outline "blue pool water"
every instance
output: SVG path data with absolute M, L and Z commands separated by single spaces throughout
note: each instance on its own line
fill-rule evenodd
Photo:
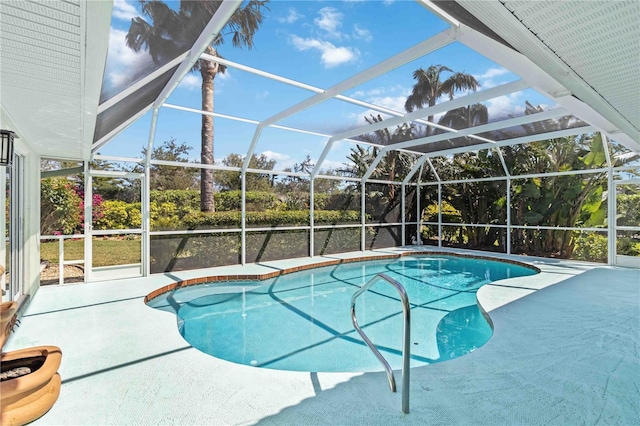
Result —
M 350 317 L 350 304 L 352 293 L 382 271 L 397 280 L 405 287 L 411 306 L 411 366 L 436 363 L 467 354 L 486 343 L 493 332 L 477 306 L 476 293 L 481 286 L 500 279 L 536 274 L 534 270 L 522 266 L 494 261 L 446 256 L 407 256 L 399 259 L 359 262 L 302 271 L 263 281 L 239 281 L 192 286 L 169 292 L 150 301 L 149 306 L 177 313 L 179 332 L 192 346 L 210 355 L 237 363 L 267 368 L 298 371 L 333 372 L 381 371 L 382 367 L 354 329 Z M 402 307 L 397 291 L 387 283 L 380 280 L 358 299 L 356 309 L 359 324 L 394 369 L 401 367 L 402 328 L 403 324 Z

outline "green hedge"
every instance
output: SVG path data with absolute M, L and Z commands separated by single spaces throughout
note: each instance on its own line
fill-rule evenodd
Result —
M 172 203 L 177 206 L 181 206 L 195 210 L 200 210 L 200 192 L 196 190 L 150 190 L 150 203 L 154 202 L 159 205 L 166 203 Z
M 305 226 L 310 224 L 310 212 L 306 210 L 282 211 L 267 210 L 263 212 L 246 211 L 246 221 L 247 225 L 252 225 L 275 226 L 281 225 L 294 226 Z M 241 212 L 216 212 L 208 213 L 198 212 L 186 216 L 183 220 L 184 224 L 190 229 L 214 229 L 222 227 L 241 227 Z M 314 212 L 315 224 L 359 223 L 361 219 L 359 211 L 350 210 L 344 211 L 329 211 L 322 210 Z
M 168 193 L 166 197 L 155 197 L 150 204 L 151 230 L 192 229 L 215 229 L 223 227 L 241 227 L 241 211 L 225 211 L 220 207 L 228 208 L 237 201 L 234 197 L 239 194 L 227 193 L 232 195 L 220 197 L 219 211 L 204 213 L 192 208 L 186 195 L 190 191 L 164 191 Z M 96 229 L 136 229 L 141 227 L 141 208 L 140 203 L 129 203 L 122 201 L 110 200 L 104 202 L 101 208 L 101 216 L 94 224 Z M 310 222 L 310 214 L 308 210 L 273 210 L 269 209 L 262 211 L 247 211 L 247 226 L 307 226 Z M 315 224 L 324 224 L 357 223 L 361 220 L 359 211 L 353 210 L 315 210 Z M 263 206 L 274 206 L 277 201 L 274 194 L 266 193 L 253 193 L 251 200 L 258 202 Z
M 275 193 L 258 191 L 246 191 L 246 207 L 248 211 L 263 211 L 277 208 L 280 203 L 276 194 Z M 237 190 L 238 191 L 231 191 L 215 193 L 214 198 L 217 211 L 241 211 L 241 191 Z
M 160 236 L 151 236 L 151 268 L 154 273 L 236 264 L 240 263 L 241 237 L 239 232 L 211 234 L 195 234 Z M 256 262 L 305 256 L 309 255 L 309 230 L 286 230 L 252 231 L 248 228 L 247 239 L 247 262 Z M 316 255 L 359 250 L 361 228 L 339 228 L 334 230 L 316 230 L 315 245 Z M 262 212 L 247 211 L 247 225 L 261 227 L 290 226 L 308 226 L 310 222 L 310 212 L 306 210 L 298 211 L 279 211 L 270 210 Z M 195 212 L 186 216 L 182 222 L 190 229 L 217 229 L 226 227 L 241 228 L 241 212 L 218 211 L 210 213 Z M 346 223 L 359 224 L 361 219 L 359 211 L 321 211 L 314 212 L 315 223 L 319 225 Z
M 181 208 L 197 212 L 200 208 L 200 192 L 197 190 L 152 190 L 150 194 L 150 201 L 159 204 L 172 203 Z M 246 198 L 247 210 L 253 210 L 260 211 L 277 208 L 280 203 L 276 194 L 271 192 L 255 191 L 246 191 Z M 217 211 L 239 211 L 241 208 L 241 190 L 236 191 L 216 192 L 214 196 L 215 207 Z

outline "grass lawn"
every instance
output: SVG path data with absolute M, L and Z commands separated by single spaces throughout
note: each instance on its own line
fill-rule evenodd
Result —
M 125 264 L 133 264 L 141 262 L 141 244 L 139 239 L 103 239 L 95 238 L 93 244 L 93 266 L 107 266 Z M 79 260 L 84 258 L 84 239 L 66 240 L 64 244 L 64 254 L 65 260 Z M 41 243 L 41 259 L 53 263 L 58 263 L 59 251 L 59 245 L 58 241 Z

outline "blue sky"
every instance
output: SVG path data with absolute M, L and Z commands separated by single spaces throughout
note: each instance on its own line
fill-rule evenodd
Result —
M 325 89 L 448 28 L 447 24 L 414 1 L 272 1 L 264 23 L 254 39 L 254 50 L 232 48 L 229 41 L 219 48 L 220 55 L 232 61 Z M 518 77 L 461 44 L 454 43 L 349 91 L 345 95 L 401 111 L 413 84 L 412 73 L 416 68 L 439 64 L 474 75 L 481 84 L 481 90 L 514 80 Z M 215 112 L 256 120 L 263 120 L 310 96 L 312 92 L 273 81 L 230 67 L 228 72 L 215 79 Z M 146 52 L 135 53 L 125 46 L 124 39 L 132 17 L 139 16 L 136 1 L 115 0 L 107 65 L 104 85 L 114 91 L 126 86 L 133 69 L 149 66 L 151 62 Z M 338 100 L 329 100 L 283 121 L 278 124 L 326 133 L 331 133 L 365 124 L 364 117 L 372 112 Z M 325 138 L 273 129 L 265 129 L 255 150 L 277 160 L 276 169 L 281 170 L 303 160 L 307 154 L 314 160 L 318 158 L 325 144 Z M 172 137 L 193 147 L 191 158 L 199 159 L 200 133 L 200 115 L 164 108 L 160 112 L 155 141 L 157 145 Z M 231 152 L 246 153 L 255 129 L 254 125 L 215 118 L 215 157 L 218 161 Z M 128 128 L 99 152 L 106 155 L 138 156 L 148 139 L 150 117 L 146 116 Z M 535 104 L 547 104 L 548 100 L 530 90 L 486 101 L 490 116 L 521 115 L 526 99 Z M 172 104 L 201 109 L 200 75 L 188 74 L 167 102 Z M 332 151 L 325 164 L 329 167 L 337 167 L 344 162 L 352 144 L 341 142 Z

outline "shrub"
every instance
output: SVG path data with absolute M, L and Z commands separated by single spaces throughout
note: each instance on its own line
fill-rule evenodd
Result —
M 271 192 L 257 191 L 246 191 L 246 211 L 260 211 L 269 210 L 277 208 L 279 201 L 276 194 Z M 217 211 L 241 211 L 241 191 L 237 190 L 233 191 L 219 192 L 214 194 L 214 198 Z
M 640 194 L 619 194 L 616 198 L 618 213 L 617 224 L 620 226 L 637 226 L 640 222 Z
M 608 238 L 604 235 L 593 233 L 591 233 L 584 236 L 579 236 L 575 239 L 575 243 L 572 258 L 576 260 L 580 260 L 596 262 L 607 262 L 608 254 Z M 578 230 L 575 234 L 580 235 Z
M 212 234 L 196 234 L 161 236 L 153 236 L 151 242 L 152 271 L 157 272 L 201 268 L 240 263 L 241 237 L 239 232 L 225 232 Z M 276 228 L 268 231 L 252 231 L 248 228 L 247 239 L 247 262 L 253 262 L 297 257 L 309 255 L 309 230 L 280 230 Z M 315 235 L 315 254 L 325 254 L 352 251 L 360 248 L 360 228 L 319 229 Z M 270 210 L 262 212 L 247 212 L 247 224 L 256 227 L 275 227 L 279 225 L 294 226 L 308 226 L 310 222 L 310 211 L 278 211 Z M 184 224 L 190 229 L 202 229 L 241 228 L 241 213 L 233 211 L 229 212 L 218 211 L 210 213 L 196 212 L 184 218 Z M 360 224 L 360 211 L 315 211 L 315 223 L 326 225 L 342 223 Z
M 360 209 L 360 194 L 353 192 L 339 192 L 341 193 L 328 194 L 314 193 L 314 203 L 316 208 L 328 210 L 343 210 Z
M 225 232 L 212 234 L 192 234 L 151 236 L 151 269 L 154 273 L 237 264 L 241 262 L 241 232 Z M 255 262 L 309 256 L 309 230 L 280 230 L 276 228 L 268 231 L 247 231 L 246 262 Z M 356 228 L 336 228 L 316 230 L 314 239 L 315 255 L 322 255 L 360 250 L 361 228 Z M 368 233 L 373 232 L 367 228 Z
M 640 256 L 640 239 L 636 238 L 623 237 L 617 239 L 617 254 L 619 255 L 636 256 Z
M 71 182 L 64 178 L 49 178 L 41 180 L 41 235 L 64 234 L 72 234 L 82 227 L 83 212 L 81 199 Z
M 461 223 L 462 219 L 460 211 L 458 210 L 449 203 L 443 200 L 442 203 L 442 219 L 443 223 Z M 462 228 L 450 226 L 442 226 L 442 237 L 443 241 L 453 242 L 454 240 L 461 243 L 464 238 L 462 234 Z M 439 212 L 437 203 L 435 204 L 430 204 L 423 209 L 422 220 L 426 222 L 438 222 L 438 214 Z M 421 229 L 421 234 L 424 241 L 432 238 L 437 238 L 437 230 L 428 226 L 423 226 Z
M 98 218 L 94 224 L 95 228 L 100 230 L 109 229 L 135 229 L 141 227 L 141 222 L 140 203 L 128 203 L 124 201 L 114 200 L 108 200 L 103 202 L 101 209 L 102 217 Z
M 151 230 L 168 230 L 175 229 L 176 225 L 180 222 L 181 217 L 179 215 L 177 206 L 172 202 L 162 202 L 152 201 L 150 204 L 150 214 Z
M 310 224 L 310 212 L 306 210 L 276 211 L 271 210 L 259 212 L 246 211 L 246 221 L 247 225 L 277 226 L 279 225 L 296 226 L 305 226 Z M 183 220 L 185 225 L 190 229 L 212 229 L 228 227 L 241 227 L 241 212 L 222 212 L 218 211 L 209 213 L 199 212 L 186 216 Z M 314 212 L 315 224 L 360 223 L 360 212 L 351 210 L 343 211 L 326 211 L 320 210 Z
M 200 206 L 200 193 L 196 190 L 152 190 L 150 193 L 150 203 L 156 202 L 158 205 L 166 203 L 172 203 L 176 206 L 182 206 L 189 209 L 195 210 L 199 210 Z

